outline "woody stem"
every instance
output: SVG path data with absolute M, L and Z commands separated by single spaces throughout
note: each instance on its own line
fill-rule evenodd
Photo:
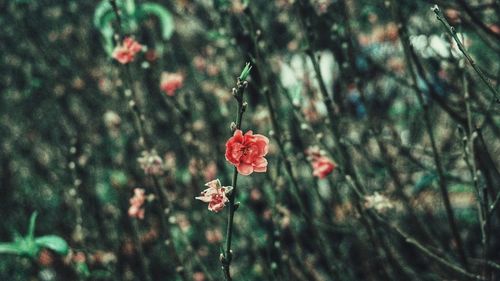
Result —
M 229 202 L 229 207 L 227 224 L 226 237 L 226 242 L 225 253 L 222 254 L 221 259 L 222 268 L 226 281 L 232 281 L 232 278 L 230 274 L 230 266 L 232 258 L 231 244 L 232 240 L 233 226 L 234 215 L 237 208 L 237 205 L 235 201 L 237 184 L 238 172 L 236 166 L 233 171 L 232 184 L 233 188 L 228 198 Z M 246 107 L 246 103 L 243 102 L 243 94 L 247 84 L 246 81 L 241 81 L 238 77 L 237 87 L 233 89 L 233 94 L 236 99 L 238 103 L 237 116 L 235 130 L 241 129 L 242 117 Z

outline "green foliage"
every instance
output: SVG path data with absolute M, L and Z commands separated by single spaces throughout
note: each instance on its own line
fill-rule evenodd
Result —
M 37 212 L 34 212 L 31 216 L 27 233 L 24 237 L 20 236 L 19 234 L 15 235 L 14 241 L 9 243 L 0 243 L 0 254 L 10 254 L 22 256 L 26 256 L 34 258 L 38 255 L 39 251 L 43 248 L 48 248 L 61 255 L 67 255 L 69 251 L 69 247 L 65 240 L 58 236 L 54 235 L 50 235 L 38 237 L 34 236 L 36 220 L 37 216 Z
M 174 31 L 174 22 L 171 13 L 162 6 L 158 4 L 154 3 L 143 3 L 138 7 L 137 14 L 139 19 L 143 19 L 148 17 L 152 15 L 156 16 L 159 20 L 161 25 L 161 34 L 163 40 L 168 40 L 172 35 Z
M 36 245 L 40 247 L 41 248 L 48 248 L 61 255 L 67 255 L 69 251 L 69 249 L 68 245 L 65 240 L 58 236 L 54 235 L 48 235 L 46 236 L 42 236 L 34 239 Z
M 415 193 L 418 193 L 428 188 L 432 183 L 438 179 L 437 173 L 435 172 L 428 172 L 430 173 L 425 173 L 416 183 L 413 189 L 414 194 Z
M 118 9 L 122 12 L 121 16 L 122 24 L 120 27 L 124 33 L 129 34 L 135 32 L 138 27 L 138 22 L 146 19 L 151 16 L 157 17 L 160 22 L 161 34 L 161 38 L 166 41 L 166 40 L 170 39 L 174 31 L 174 23 L 172 15 L 168 10 L 159 4 L 147 2 L 135 5 L 134 0 L 120 0 L 116 1 Z M 115 32 L 113 25 L 116 20 L 116 16 L 112 6 L 108 0 L 102 0 L 95 9 L 93 22 L 95 27 L 100 30 L 104 43 L 103 41 L 104 48 L 108 54 L 111 54 L 113 49 L 113 36 Z M 159 48 L 159 52 L 161 52 L 161 48 Z
M 252 67 L 249 62 L 247 62 L 239 77 L 240 80 L 243 81 L 247 79 L 248 75 L 249 75 L 252 68 Z

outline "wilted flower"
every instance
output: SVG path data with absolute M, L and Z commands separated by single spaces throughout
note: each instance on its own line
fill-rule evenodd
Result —
M 183 86 L 184 77 L 182 74 L 178 73 L 173 73 L 163 72 L 162 74 L 160 87 L 162 91 L 163 91 L 169 96 L 174 96 L 176 90 L 177 90 Z
M 114 58 L 122 64 L 126 64 L 134 60 L 136 54 L 142 49 L 142 45 L 133 39 L 129 37 L 126 37 L 123 41 L 123 43 L 116 46 L 112 54 L 113 58 Z
M 204 185 L 209 187 L 201 192 L 201 196 L 194 198 L 210 204 L 208 204 L 208 208 L 210 211 L 217 212 L 223 209 L 225 205 L 229 200 L 226 195 L 232 190 L 232 186 L 225 186 L 223 187 L 218 179 L 209 182 Z
M 322 154 L 325 154 L 317 147 L 310 147 L 306 152 L 308 158 L 311 163 L 313 170 L 313 175 L 321 179 L 325 178 L 327 176 L 336 168 L 336 164 L 329 158 Z
M 231 138 L 226 142 L 226 152 L 225 154 L 226 160 L 235 165 L 239 173 L 243 175 L 248 175 L 254 172 L 266 172 L 268 162 L 264 157 L 268 152 L 269 139 L 263 135 L 257 134 L 254 135 L 252 131 L 249 131 L 243 135 L 242 130 L 236 130 Z
M 130 206 L 128 212 L 129 216 L 135 218 L 143 219 L 144 217 L 145 210 L 142 208 L 145 201 L 145 190 L 141 188 L 135 188 L 133 197 L 130 200 Z
M 143 151 L 141 155 L 138 159 L 140 166 L 144 171 L 145 174 L 158 176 L 163 174 L 163 162 L 162 158 L 158 156 L 157 152 L 154 150 L 149 151 L 151 152 L 145 151 Z
M 365 196 L 365 204 L 364 204 L 366 208 L 370 208 L 374 209 L 378 212 L 383 212 L 389 209 L 392 209 L 394 206 L 390 200 L 386 197 L 382 195 L 377 192 L 376 191 L 373 195 Z

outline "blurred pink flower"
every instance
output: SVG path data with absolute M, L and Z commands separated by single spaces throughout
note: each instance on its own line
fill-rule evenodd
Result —
M 193 58 L 193 64 L 198 71 L 203 72 L 205 70 L 206 66 L 206 60 L 203 56 L 199 55 L 198 55 Z
M 164 72 L 162 74 L 160 87 L 162 91 L 163 91 L 169 96 L 174 96 L 176 90 L 177 90 L 183 86 L 184 78 L 183 74 L 177 73 L 172 73 Z
M 130 200 L 130 206 L 128 212 L 129 216 L 133 218 L 143 219 L 144 217 L 145 212 L 143 208 L 142 207 L 145 201 L 145 190 L 141 188 L 135 188 L 133 197 Z
M 86 256 L 84 252 L 78 251 L 78 253 L 77 251 L 73 257 L 73 261 L 77 263 L 85 263 L 86 261 Z
M 332 160 L 326 156 L 324 156 L 322 151 L 317 147 L 312 147 L 308 149 L 307 148 L 306 153 L 311 163 L 313 170 L 313 175 L 321 179 L 325 178 L 327 176 L 336 168 L 336 164 Z
M 158 156 L 157 152 L 154 150 L 149 151 L 151 152 L 145 151 L 143 151 L 140 157 L 137 159 L 141 168 L 143 169 L 145 174 L 150 175 L 158 176 L 163 175 L 163 162 L 162 158 Z
M 201 196 L 194 198 L 210 204 L 208 204 L 208 209 L 214 212 L 218 212 L 224 208 L 226 202 L 230 201 L 229 200 L 226 195 L 232 190 L 232 186 L 225 186 L 223 187 L 218 179 L 209 182 L 204 185 L 209 187 L 201 192 Z
M 206 166 L 203 173 L 205 180 L 209 181 L 208 180 L 215 177 L 217 173 L 217 166 L 215 162 L 214 161 L 210 161 Z
M 203 281 L 207 280 L 205 278 L 205 274 L 202 272 L 196 272 L 194 273 L 193 274 L 193 280 L 196 281 Z
M 263 135 L 257 134 L 253 135 L 253 131 L 249 131 L 243 135 L 242 130 L 236 130 L 231 138 L 226 142 L 226 152 L 225 154 L 226 160 L 235 165 L 238 171 L 242 175 L 249 175 L 254 172 L 266 172 L 268 162 L 264 157 L 268 152 L 269 139 Z
M 334 162 L 327 157 L 323 156 L 317 158 L 312 162 L 313 172 L 313 176 L 319 177 L 321 179 L 325 178 L 327 176 L 334 170 L 336 166 Z
M 127 37 L 123 40 L 122 44 L 116 46 L 112 54 L 113 58 L 114 58 L 122 64 L 126 64 L 134 60 L 136 54 L 142 49 L 142 45 L 133 39 L 129 37 Z
M 156 51 L 157 50 L 151 49 L 146 52 L 145 57 L 147 61 L 152 62 L 156 61 L 158 59 L 158 55 Z
M 220 242 L 223 240 L 223 236 L 221 231 L 217 228 L 213 229 L 209 229 L 205 231 L 205 237 L 208 243 L 213 244 L 215 244 Z

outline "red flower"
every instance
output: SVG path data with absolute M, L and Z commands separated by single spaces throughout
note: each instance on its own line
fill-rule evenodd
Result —
M 325 178 L 327 176 L 334 170 L 336 166 L 334 162 L 327 157 L 326 156 L 322 156 L 318 158 L 317 158 L 312 162 L 313 172 L 313 176 L 319 177 L 321 179 Z
M 123 40 L 122 44 L 116 46 L 112 54 L 112 56 L 122 64 L 126 64 L 134 60 L 136 54 L 142 49 L 142 45 L 133 39 L 129 37 L 127 37 Z
M 163 91 L 169 96 L 174 96 L 176 90 L 182 87 L 183 85 L 184 78 L 182 74 L 178 73 L 170 73 L 164 72 L 162 74 L 160 87 L 162 91 Z
M 327 176 L 336 168 L 336 164 L 329 158 L 323 155 L 324 151 L 323 153 L 318 147 L 312 147 L 308 149 L 307 148 L 306 153 L 311 163 L 313 170 L 313 175 L 321 179 L 325 178 Z
M 249 131 L 243 135 L 242 130 L 236 130 L 231 138 L 226 142 L 226 152 L 225 154 L 226 160 L 235 165 L 239 173 L 243 175 L 249 175 L 254 172 L 266 172 L 268 162 L 264 157 L 268 152 L 269 139 L 263 135 L 257 134 L 253 135 L 253 131 Z

